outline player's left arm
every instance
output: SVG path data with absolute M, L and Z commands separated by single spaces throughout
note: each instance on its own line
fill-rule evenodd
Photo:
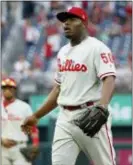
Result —
M 111 75 L 109 76 L 107 76 L 103 78 L 102 83 L 103 81 L 102 92 L 102 96 L 100 100 L 100 105 L 102 105 L 107 106 L 109 103 L 111 99 L 114 92 L 115 86 L 115 76 Z
M 112 97 L 115 87 L 115 83 L 116 71 L 114 62 L 111 50 L 105 45 L 103 43 L 96 54 L 95 59 L 95 65 L 97 73 L 97 75 L 102 82 L 102 91 L 101 95 L 100 104 L 103 105 L 107 106 L 109 103 Z
M 102 81 L 101 97 L 99 105 L 93 106 L 92 108 L 88 108 L 88 110 L 78 119 L 73 122 L 88 136 L 93 137 L 100 131 L 100 130 L 104 124 L 108 121 L 109 113 L 108 109 L 108 105 L 110 101 L 114 90 L 115 84 L 115 77 L 116 73 L 114 63 L 110 49 L 105 45 L 104 44 L 100 44 L 95 50 L 97 50 L 94 55 L 94 62 L 96 73 L 97 78 L 98 76 L 98 81 L 100 82 Z

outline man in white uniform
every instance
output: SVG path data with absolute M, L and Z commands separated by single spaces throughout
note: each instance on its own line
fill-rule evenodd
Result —
M 2 113 L 1 111 L 2 123 L 2 132 L 1 136 L 2 154 L 2 165 L 31 165 L 31 163 L 27 161 L 20 151 L 20 149 L 26 147 L 27 145 L 28 140 L 28 136 L 23 133 L 20 127 L 25 118 L 31 115 L 32 115 L 32 110 L 30 106 L 26 103 L 16 98 L 16 90 L 17 86 L 16 81 L 10 78 L 5 78 L 7 79 L 2 80 L 2 85 L 1 83 L 3 97 L 2 100 L 1 105 Z M 38 148 L 37 147 L 39 143 L 39 139 L 38 132 L 37 128 L 32 128 L 32 129 L 34 133 L 32 137 L 34 148 Z
M 31 126 L 35 125 L 41 117 L 45 115 L 54 109 L 58 105 L 60 108 L 60 112 L 56 124 L 55 132 L 52 149 L 52 165 L 74 165 L 77 157 L 81 149 L 86 155 L 89 158 L 93 161 L 94 165 L 116 165 L 115 158 L 115 154 L 112 142 L 111 125 L 111 119 L 109 103 L 111 99 L 114 90 L 115 78 L 116 73 L 115 68 L 110 49 L 103 43 L 95 38 L 88 36 L 87 27 L 88 22 L 88 18 L 87 13 L 82 9 L 77 7 L 73 7 L 65 12 L 58 13 L 57 17 L 63 24 L 65 35 L 70 41 L 68 44 L 61 48 L 57 56 L 57 60 L 58 64 L 57 71 L 55 78 L 56 83 L 53 89 L 49 95 L 47 100 L 41 108 L 30 117 L 25 120 L 22 126 L 22 130 L 27 133 L 31 133 Z

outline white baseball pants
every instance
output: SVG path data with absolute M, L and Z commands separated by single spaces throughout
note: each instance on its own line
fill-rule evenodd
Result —
M 76 160 L 80 151 L 82 150 L 86 155 L 89 159 L 93 161 L 94 165 L 116 165 L 115 158 L 115 153 L 112 142 L 111 124 L 111 117 L 109 117 L 108 123 L 102 127 L 100 131 L 97 135 L 92 138 L 89 137 L 84 134 L 81 129 L 76 126 L 71 122 L 75 116 L 79 115 L 85 111 L 85 110 L 81 109 L 83 110 L 78 110 L 71 112 L 67 110 L 61 110 L 61 111 L 57 120 L 54 137 L 52 149 L 52 165 L 75 165 Z
M 22 148 L 22 145 L 18 145 L 16 146 L 15 146 L 11 148 L 7 149 L 7 148 L 2 147 L 2 165 L 31 165 L 31 163 L 27 162 L 23 156 L 20 152 L 19 150 L 21 146 Z

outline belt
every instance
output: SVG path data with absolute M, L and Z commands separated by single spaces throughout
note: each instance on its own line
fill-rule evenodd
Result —
M 62 105 L 63 108 L 68 110 L 73 111 L 79 109 L 88 108 L 86 107 L 94 105 L 94 102 L 90 101 L 88 102 L 87 102 L 83 104 L 75 106 L 68 106 Z
M 16 143 L 16 145 L 23 144 L 27 142 L 25 141 L 15 141 Z

